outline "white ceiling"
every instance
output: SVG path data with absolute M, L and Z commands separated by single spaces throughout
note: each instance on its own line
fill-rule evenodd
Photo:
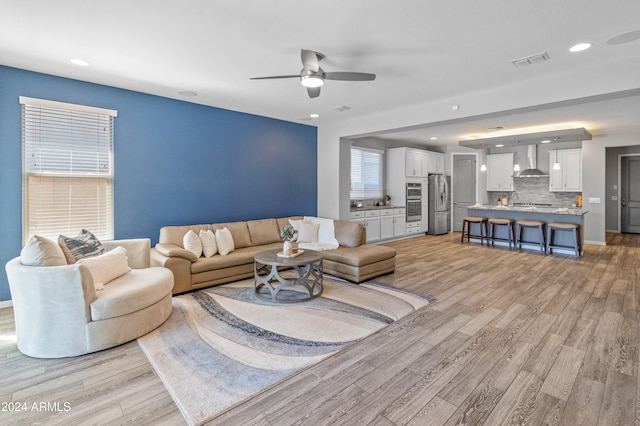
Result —
M 640 39 L 621 44 L 607 44 L 608 40 L 619 34 L 640 29 L 640 3 L 636 0 L 557 0 L 517 1 L 495 0 L 329 0 L 310 2 L 287 0 L 149 0 L 94 2 L 78 0 L 0 0 L 0 64 L 193 102 L 318 126 L 437 99 L 448 99 L 472 91 L 508 85 L 634 59 L 640 57 Z M 592 122 L 597 134 L 614 128 L 640 132 L 640 94 L 634 96 L 585 102 L 568 102 L 552 110 L 547 107 L 452 123 L 431 123 L 425 118 L 427 130 L 388 134 L 383 137 L 423 142 L 434 134 L 440 138 L 431 144 L 456 143 L 461 135 L 495 126 L 516 127 L 543 125 L 548 119 Z M 325 71 L 358 71 L 378 74 L 374 82 L 326 81 L 319 98 L 311 99 L 296 79 L 250 81 L 250 77 L 299 73 L 301 68 L 300 48 L 322 51 L 327 57 L 321 62 Z M 550 60 L 524 68 L 515 68 L 509 61 L 546 50 Z M 593 42 L 593 48 L 581 53 L 568 53 L 569 46 L 582 41 Z M 92 63 L 88 68 L 69 64 L 70 58 L 82 58 Z M 330 109 L 341 104 L 352 108 L 339 114 Z M 177 93 L 184 90 L 197 92 L 198 96 L 186 98 Z M 309 121 L 309 113 L 320 113 L 320 118 Z

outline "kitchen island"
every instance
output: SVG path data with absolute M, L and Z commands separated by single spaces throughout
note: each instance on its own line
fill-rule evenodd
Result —
M 544 222 L 546 224 L 553 222 L 559 222 L 576 224 L 580 225 L 580 233 L 581 251 L 583 250 L 584 234 L 584 215 L 589 212 L 581 209 L 572 209 L 552 207 L 521 206 L 517 207 L 509 206 L 482 205 L 476 205 L 468 207 L 468 215 L 490 218 L 507 218 L 515 221 L 522 220 L 535 220 Z M 538 249 L 539 245 L 539 235 L 537 229 L 527 228 L 523 228 L 523 247 Z M 572 246 L 573 244 L 572 236 L 570 232 L 556 232 L 554 236 L 554 242 L 559 245 Z M 507 238 L 507 230 L 503 227 L 496 227 L 496 237 L 501 238 Z M 480 235 L 480 231 L 479 224 L 472 224 L 472 234 Z M 554 251 L 564 252 L 571 254 L 573 250 L 554 249 Z M 475 241 L 480 241 L 477 237 Z

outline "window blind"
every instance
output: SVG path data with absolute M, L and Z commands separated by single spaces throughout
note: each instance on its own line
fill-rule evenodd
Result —
M 55 239 L 60 234 L 74 236 L 82 229 L 88 229 L 100 239 L 113 239 L 113 118 L 117 115 L 116 111 L 21 97 L 23 142 L 23 242 L 36 234 Z
M 381 199 L 383 196 L 383 163 L 384 159 L 382 151 L 358 148 L 351 148 L 351 184 L 350 199 Z

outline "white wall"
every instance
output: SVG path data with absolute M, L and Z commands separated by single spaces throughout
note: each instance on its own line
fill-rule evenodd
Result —
M 343 121 L 330 125 L 323 125 L 318 128 L 318 216 L 347 219 L 349 211 L 349 154 L 349 137 L 362 136 L 381 131 L 499 112 L 598 95 L 639 88 L 637 75 L 640 75 L 640 57 L 623 63 L 611 64 L 559 76 L 542 78 L 535 82 L 528 80 L 526 84 L 479 91 L 458 97 L 433 101 L 358 118 L 349 118 L 347 111 Z M 583 155 L 585 176 L 590 176 L 583 180 L 584 198 L 596 196 L 604 197 L 604 145 L 594 138 L 592 147 L 587 147 Z M 595 242 L 604 242 L 604 212 L 595 211 L 593 215 L 586 215 L 586 239 Z M 461 105 L 457 112 L 451 109 L 454 104 Z M 450 162 L 450 154 L 447 154 L 446 164 Z M 341 137 L 344 142 L 341 147 Z M 596 170 L 591 167 L 601 167 Z M 614 144 L 619 142 L 609 141 Z

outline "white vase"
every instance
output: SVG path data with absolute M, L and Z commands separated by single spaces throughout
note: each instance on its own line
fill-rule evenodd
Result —
M 283 249 L 283 253 L 286 255 L 288 255 L 292 254 L 292 246 L 291 241 L 284 241 Z

